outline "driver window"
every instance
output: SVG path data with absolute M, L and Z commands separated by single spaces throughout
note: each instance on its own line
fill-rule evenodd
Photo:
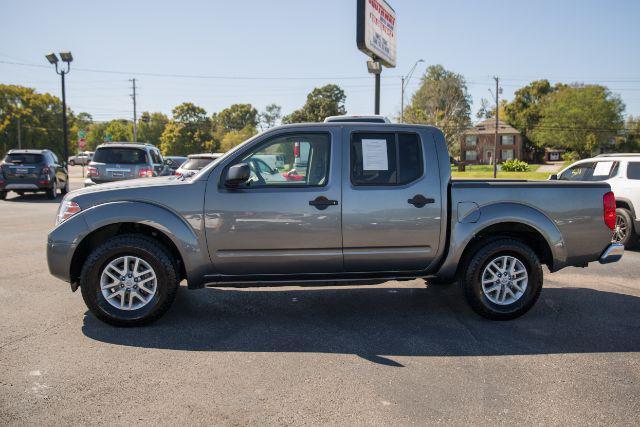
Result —
M 315 134 L 311 133 L 293 134 L 277 137 L 260 146 L 253 151 L 243 156 L 237 163 L 245 162 L 249 165 L 251 175 L 248 183 L 248 187 L 277 186 L 325 186 L 328 180 L 330 152 L 330 138 L 328 134 L 322 133 Z

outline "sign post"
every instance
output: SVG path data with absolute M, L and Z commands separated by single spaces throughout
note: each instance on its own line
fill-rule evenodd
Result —
M 78 155 L 82 149 L 83 151 L 86 147 L 86 131 L 80 130 L 82 131 L 78 131 L 78 148 L 77 153 Z M 85 169 L 85 163 L 83 160 L 82 167 L 82 176 L 84 179 Z
M 384 0 L 357 0 L 357 22 L 356 41 L 358 49 L 372 58 L 367 63 L 368 72 L 375 75 L 375 99 L 374 106 L 375 114 L 380 114 L 380 76 L 383 66 L 393 69 L 396 65 L 396 14 L 392 7 Z

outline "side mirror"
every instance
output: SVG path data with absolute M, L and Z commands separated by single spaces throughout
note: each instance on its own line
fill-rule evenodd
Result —
M 556 174 L 552 174 L 549 178 L 549 180 L 558 180 L 558 175 Z
M 249 180 L 250 176 L 250 168 L 248 164 L 244 163 L 240 163 L 230 167 L 227 172 L 225 180 L 225 185 L 228 187 L 236 187 L 245 182 Z

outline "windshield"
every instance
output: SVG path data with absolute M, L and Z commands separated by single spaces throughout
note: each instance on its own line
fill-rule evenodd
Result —
M 43 155 L 39 154 L 25 153 L 11 153 L 5 157 L 4 161 L 8 163 L 33 164 L 39 164 L 43 162 Z
M 106 147 L 104 148 L 99 148 L 95 153 L 93 157 L 93 161 L 99 163 L 122 164 L 133 164 L 146 163 L 145 151 L 140 149 L 133 148 L 111 147 Z
M 587 162 L 575 165 L 566 170 L 559 176 L 559 180 L 576 181 L 604 181 L 616 175 L 618 170 L 619 164 L 618 162 L 610 161 L 598 161 L 596 162 Z
M 192 170 L 199 170 L 206 166 L 214 160 L 213 158 L 189 158 L 181 167 L 181 169 Z

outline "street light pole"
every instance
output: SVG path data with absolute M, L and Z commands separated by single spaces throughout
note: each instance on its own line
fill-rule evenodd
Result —
M 408 85 L 414 71 L 418 64 L 424 62 L 423 58 L 416 61 L 409 72 L 406 77 L 404 76 L 401 77 L 401 123 L 404 123 L 404 95 L 407 84 Z
M 59 52 L 60 59 L 67 64 L 66 70 L 62 66 L 58 69 L 58 57 L 53 53 L 47 54 L 46 57 L 50 64 L 54 65 L 56 73 L 61 76 L 62 102 L 62 119 L 63 141 L 63 157 L 65 164 L 68 160 L 69 155 L 68 144 L 68 130 L 67 121 L 66 100 L 65 79 L 65 75 L 69 73 L 70 69 L 70 64 L 73 60 L 72 54 L 69 52 Z

